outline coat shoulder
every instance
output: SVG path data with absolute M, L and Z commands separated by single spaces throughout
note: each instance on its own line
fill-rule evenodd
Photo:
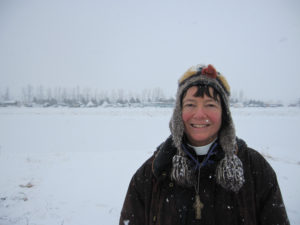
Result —
M 241 160 L 243 164 L 246 181 L 250 182 L 254 182 L 255 188 L 256 186 L 257 193 L 261 193 L 262 195 L 269 190 L 273 188 L 278 186 L 278 183 L 276 174 L 274 170 L 267 160 L 265 159 L 263 155 L 256 150 L 251 148 L 247 146 L 245 142 L 240 140 L 238 146 L 239 150 L 238 151 L 238 155 Z
M 137 170 L 133 176 L 133 178 L 137 179 L 141 179 L 150 178 L 153 176 L 152 167 L 153 161 L 155 157 L 155 153 L 145 161 Z
M 242 161 L 245 167 L 246 165 L 251 166 L 251 169 L 261 171 L 261 169 L 267 170 L 266 172 L 270 173 L 274 173 L 274 171 L 271 166 L 268 162 L 263 155 L 256 150 L 252 148 L 247 146 L 246 142 L 241 139 L 238 139 L 238 156 Z

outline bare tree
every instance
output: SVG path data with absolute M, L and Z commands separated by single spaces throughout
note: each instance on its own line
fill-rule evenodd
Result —
M 52 98 L 52 92 L 51 88 L 47 88 L 47 100 L 51 100 Z
M 162 88 L 157 87 L 153 89 L 152 96 L 152 100 L 155 101 L 159 101 L 163 99 L 164 99 L 164 94 Z
M 33 86 L 31 85 L 27 85 L 26 87 L 22 88 L 22 93 L 23 101 L 28 104 L 29 103 L 31 103 L 33 99 Z
M 3 100 L 5 101 L 9 101 L 11 97 L 10 96 L 10 91 L 8 87 L 7 86 L 3 95 Z

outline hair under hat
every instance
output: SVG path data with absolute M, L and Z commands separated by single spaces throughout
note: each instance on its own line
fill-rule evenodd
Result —
M 229 107 L 230 86 L 227 82 L 225 77 L 218 72 L 216 70 L 212 65 L 204 66 L 206 65 L 198 65 L 192 67 L 185 72 L 178 82 L 178 87 L 176 97 L 176 103 L 170 123 L 170 128 L 175 147 L 177 148 L 177 152 L 173 159 L 171 177 L 179 184 L 183 186 L 190 186 L 194 185 L 194 172 L 191 166 L 188 158 L 182 147 L 184 134 L 184 124 L 182 118 L 182 106 L 181 102 L 183 96 L 190 87 L 200 85 L 210 86 L 218 92 L 221 98 L 222 107 L 225 111 L 227 121 L 221 126 L 218 137 L 218 141 L 225 154 L 224 158 L 217 164 L 216 175 L 217 183 L 221 185 L 224 188 L 236 192 L 241 188 L 244 182 L 243 166 L 241 160 L 236 155 L 236 138 L 234 126 Z

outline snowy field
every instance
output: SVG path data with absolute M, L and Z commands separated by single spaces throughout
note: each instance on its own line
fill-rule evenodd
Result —
M 173 109 L 153 108 L 94 108 L 90 109 L 46 108 L 0 108 L 0 225 L 114 225 L 118 224 L 119 216 L 129 181 L 136 170 L 152 153 L 155 149 L 169 134 L 168 123 Z M 249 109 L 241 108 L 232 110 L 238 136 L 246 141 L 250 147 L 255 148 L 264 155 L 276 171 L 291 224 L 300 224 L 300 197 L 297 192 L 300 188 L 299 176 L 300 172 L 300 149 L 299 144 L 300 132 L 300 108 L 291 108 Z

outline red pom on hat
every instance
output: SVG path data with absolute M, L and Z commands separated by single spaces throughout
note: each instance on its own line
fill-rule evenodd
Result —
M 202 69 L 201 74 L 204 75 L 205 75 L 210 78 L 216 79 L 218 74 L 215 68 L 210 64 L 208 66 Z

